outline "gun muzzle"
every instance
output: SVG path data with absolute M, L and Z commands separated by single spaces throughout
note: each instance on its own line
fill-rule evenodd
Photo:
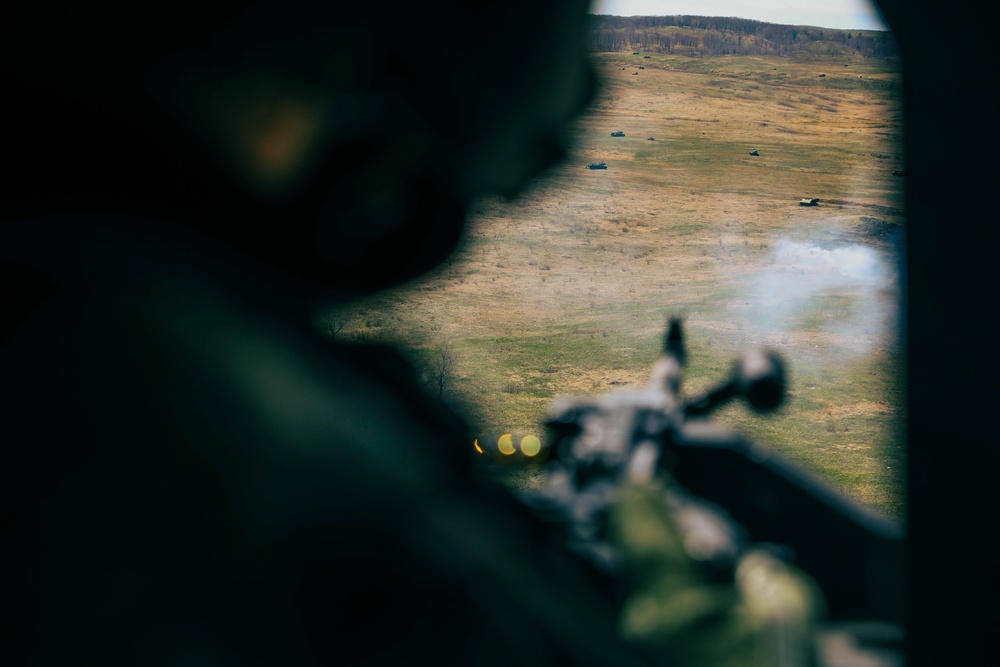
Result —
M 783 360 L 774 352 L 769 350 L 756 350 L 741 357 L 737 365 L 738 392 L 753 409 L 760 411 L 770 411 L 780 406 L 784 399 L 786 390 L 786 377 Z

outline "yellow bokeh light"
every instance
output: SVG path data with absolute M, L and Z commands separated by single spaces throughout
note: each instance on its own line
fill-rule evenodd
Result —
M 515 451 L 512 435 L 508 433 L 501 436 L 498 440 L 498 447 L 501 453 L 508 455 L 513 454 Z
M 478 439 L 474 439 L 474 446 L 477 452 L 483 455 L 484 451 L 478 443 Z
M 533 435 L 527 435 L 520 441 L 520 447 L 522 452 L 529 457 L 537 455 L 541 449 L 541 442 L 539 438 Z

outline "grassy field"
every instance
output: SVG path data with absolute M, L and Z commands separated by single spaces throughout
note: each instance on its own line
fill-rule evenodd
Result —
M 897 332 L 899 232 L 904 224 L 902 171 L 900 81 L 892 62 L 855 59 L 797 60 L 781 57 L 687 57 L 656 54 L 607 53 L 593 55 L 603 85 L 591 108 L 575 123 L 573 155 L 516 200 L 483 199 L 474 207 L 463 249 L 431 276 L 353 306 L 342 335 L 391 340 L 425 356 L 446 349 L 453 360 L 444 396 L 464 410 L 483 433 L 535 433 L 552 400 L 563 394 L 588 395 L 646 384 L 669 315 L 684 317 L 690 360 L 684 387 L 692 395 L 724 378 L 738 354 L 759 345 L 775 349 L 787 360 L 791 381 L 789 401 L 777 414 L 760 418 L 737 404 L 724 408 L 714 418 L 752 436 L 881 514 L 900 519 L 904 503 L 900 350 Z M 527 468 L 512 483 L 530 486 L 534 478 Z M 799 198 L 819 198 L 818 206 L 800 207 Z M 607 170 L 589 170 L 587 163 L 605 161 Z

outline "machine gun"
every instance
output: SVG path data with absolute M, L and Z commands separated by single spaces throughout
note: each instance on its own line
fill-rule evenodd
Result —
M 660 359 L 655 364 L 649 386 L 640 390 L 621 390 L 593 399 L 564 398 L 556 402 L 547 417 L 549 469 L 543 488 L 522 498 L 540 517 L 558 527 L 567 543 L 602 568 L 615 571 L 615 548 L 606 538 L 607 509 L 625 485 L 667 478 L 675 499 L 682 498 L 673 508 L 702 517 L 694 531 L 709 529 L 695 558 L 735 561 L 746 545 L 763 545 L 812 579 L 823 594 L 827 627 L 850 627 L 854 642 L 863 642 L 865 634 L 901 656 L 901 636 L 905 612 L 905 538 L 901 527 L 861 507 L 765 448 L 706 419 L 716 408 L 734 399 L 742 399 L 755 411 L 766 412 L 781 406 L 786 392 L 786 373 L 780 356 L 763 350 L 744 355 L 735 364 L 731 376 L 698 398 L 684 398 L 680 388 L 686 359 L 681 320 L 669 322 Z M 854 662 L 844 659 L 837 664 L 900 664 L 895 662 Z

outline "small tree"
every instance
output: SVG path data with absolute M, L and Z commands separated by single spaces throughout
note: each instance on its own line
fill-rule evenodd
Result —
M 331 310 L 316 317 L 316 322 L 320 332 L 336 340 L 341 332 L 357 315 L 356 309 L 352 307 L 344 307 Z
M 455 355 L 450 342 L 444 342 L 432 351 L 424 365 L 424 374 L 427 381 L 437 394 L 438 399 L 443 399 L 445 391 L 450 385 L 454 376 L 455 364 Z

